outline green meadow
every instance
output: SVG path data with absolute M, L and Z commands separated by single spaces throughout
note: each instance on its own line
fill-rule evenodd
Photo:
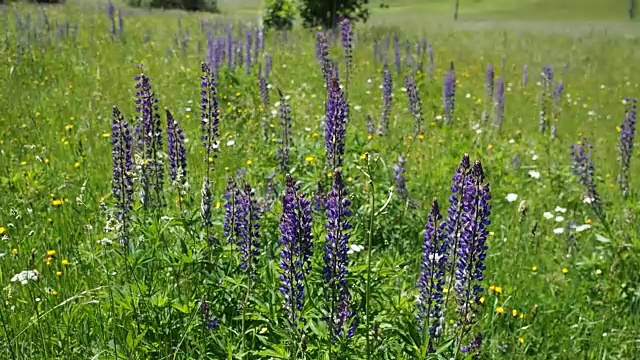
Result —
M 253 46 L 247 72 L 245 34 L 257 35 L 262 5 L 256 0 L 221 0 L 221 14 L 132 9 L 117 1 L 113 33 L 106 2 L 71 0 L 64 6 L 0 6 L 0 223 L 0 359 L 471 359 L 457 349 L 482 332 L 481 359 L 636 359 L 640 350 L 640 182 L 640 148 L 631 140 L 628 195 L 621 193 L 620 137 L 633 98 L 640 96 L 640 23 L 627 17 L 627 1 L 579 0 L 461 0 L 459 21 L 453 22 L 453 0 L 385 0 L 386 8 L 372 0 L 370 22 L 354 24 L 353 59 L 348 73 L 339 39 L 329 41 L 329 57 L 336 60 L 349 110 L 343 162 L 340 171 L 350 203 L 347 280 L 353 335 L 333 339 L 327 321 L 328 292 L 324 272 L 328 227 L 327 202 L 312 211 L 312 253 L 300 315 L 307 319 L 293 329 L 283 307 L 280 231 L 287 173 L 294 178 L 309 201 L 328 196 L 337 171 L 327 165 L 325 143 L 327 87 L 316 53 L 316 31 L 296 27 L 291 32 L 264 32 L 264 47 L 256 52 Z M 455 272 L 445 271 L 443 335 L 429 354 L 416 320 L 425 225 L 434 198 L 446 219 L 453 176 L 464 155 L 481 162 L 491 195 L 485 266 L 474 319 L 462 344 L 453 340 L 457 334 Z M 142 204 L 138 174 L 134 176 L 134 190 L 127 243 L 121 241 L 113 182 L 113 106 L 118 106 L 134 135 L 137 74 L 147 75 L 158 104 L 163 139 L 158 154 L 164 175 L 160 206 Z M 233 70 L 225 59 L 216 74 L 220 122 L 215 157 L 205 151 L 201 137 L 201 67 L 215 50 L 208 39 L 227 40 L 229 32 L 243 52 Z M 241 248 L 224 232 L 229 178 L 249 186 L 259 214 L 253 276 L 242 269 Z M 180 185 L 169 181 L 166 108 L 183 130 L 187 173 Z M 383 58 L 387 60 L 393 86 L 387 133 L 367 130 L 368 117 L 378 125 L 383 113 Z M 487 68 L 490 63 L 504 83 L 503 116 L 496 127 L 498 96 L 487 96 Z M 571 145 L 584 145 L 594 167 L 588 184 L 575 170 Z M 416 80 L 423 121 L 417 130 L 405 86 L 406 75 Z M 454 111 L 447 123 L 443 84 L 453 62 L 455 73 Z M 267 103 L 261 98 L 259 78 L 270 60 Z M 210 201 L 201 201 L 204 175 L 210 180 Z M 282 168 L 278 153 L 288 143 L 289 162 Z M 282 103 L 290 106 L 290 124 L 283 128 Z M 212 221 L 207 227 L 200 218 L 203 206 L 208 207 Z M 544 80 L 543 67 L 553 68 L 553 79 Z M 422 48 L 423 40 L 432 47 L 433 61 Z M 545 131 L 539 131 L 540 113 L 544 108 Z M 395 63 L 395 36 L 398 40 L 399 64 Z

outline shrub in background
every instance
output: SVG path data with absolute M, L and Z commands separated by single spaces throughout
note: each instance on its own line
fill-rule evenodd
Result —
M 129 5 L 136 7 L 163 8 L 161 9 L 181 9 L 191 11 L 199 11 L 218 12 L 217 0 L 128 0 Z
M 292 28 L 296 13 L 296 7 L 293 0 L 267 0 L 266 10 L 263 19 L 264 25 L 266 28 L 280 30 L 288 30 Z

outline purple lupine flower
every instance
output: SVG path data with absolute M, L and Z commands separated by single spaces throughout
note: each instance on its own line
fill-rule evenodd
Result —
M 107 13 L 111 23 L 111 36 L 113 39 L 116 35 L 116 29 L 115 14 L 116 10 L 114 5 L 111 0 L 109 0 L 109 1 L 107 5 Z
M 451 69 L 446 73 L 444 81 L 443 90 L 444 118 L 445 123 L 449 124 L 452 122 L 455 109 L 455 98 L 456 82 L 455 73 L 452 61 L 451 65 Z
M 480 349 L 482 345 L 483 337 L 482 332 L 478 332 L 472 339 L 469 344 L 470 345 L 460 347 L 461 353 L 466 354 L 471 354 L 471 359 L 476 360 L 480 358 Z
M 427 49 L 429 60 L 429 70 L 428 72 L 429 78 L 433 80 L 435 64 L 434 57 L 434 53 L 432 45 L 433 44 L 429 44 Z
M 417 87 L 415 80 L 412 76 L 406 76 L 405 79 L 405 87 L 407 91 L 409 106 L 411 112 L 414 118 L 414 131 L 416 134 L 420 133 L 424 121 L 422 113 L 422 106 Z
M 484 263 L 487 248 L 486 241 L 488 234 L 487 226 L 491 223 L 489 219 L 491 208 L 488 202 L 491 198 L 489 187 L 485 182 L 484 173 L 480 161 L 476 161 L 472 167 L 470 175 L 467 179 L 462 198 L 461 213 L 461 219 L 462 225 L 458 241 L 455 277 L 455 289 L 458 295 L 458 312 L 460 316 L 460 326 L 469 326 L 475 322 L 475 313 L 480 303 L 481 294 L 484 290 L 481 284 L 485 267 Z
M 341 28 L 341 43 L 343 48 L 344 54 L 345 65 L 347 70 L 347 75 L 351 66 L 353 54 L 353 30 L 351 21 L 347 18 L 345 18 L 340 22 Z M 348 75 L 346 81 L 349 81 Z
M 209 330 L 217 330 L 219 327 L 219 322 L 218 318 L 211 314 L 210 313 L 210 309 L 204 297 L 201 302 L 201 310 L 203 322 L 204 326 Z
M 279 145 L 277 156 L 281 172 L 287 172 L 289 168 L 290 162 L 289 156 L 291 144 L 291 126 L 292 128 L 291 109 L 285 97 L 279 89 L 278 89 L 280 97 L 280 117 L 281 135 L 279 141 Z
M 280 277 L 282 284 L 280 290 L 284 297 L 284 310 L 292 327 L 296 328 L 306 320 L 300 315 L 304 305 L 305 279 L 310 274 L 311 268 L 312 243 L 313 239 L 312 232 L 311 204 L 304 193 L 298 193 L 298 187 L 293 178 L 287 174 L 285 182 L 285 191 L 282 202 L 283 206 L 279 229 L 281 234 L 280 241 L 281 251 L 279 264 L 281 271 Z
M 183 186 L 187 183 L 187 173 L 186 150 L 184 145 L 185 139 L 183 131 L 169 110 L 166 110 L 167 128 L 167 138 L 169 167 L 169 177 L 172 184 L 179 184 Z
M 248 273 L 251 278 L 255 277 L 256 271 L 255 267 L 258 261 L 259 249 L 260 227 L 259 223 L 260 215 L 260 208 L 257 204 L 254 191 L 249 184 L 245 182 L 244 186 L 236 190 L 235 234 L 241 257 L 240 269 Z
M 348 107 L 339 83 L 338 79 L 333 78 L 329 84 L 328 93 L 328 100 L 326 106 L 325 141 L 326 160 L 333 170 L 341 166 L 343 162 L 345 147 L 346 126 L 348 122 Z
M 122 41 L 124 34 L 124 19 L 123 15 L 122 10 L 118 10 L 118 36 Z
M 493 99 L 494 87 L 494 80 L 495 74 L 494 67 L 492 63 L 488 63 L 490 64 L 487 66 L 486 77 L 486 83 L 485 87 L 486 91 L 486 101 L 488 102 L 492 100 Z
M 392 76 L 391 72 L 389 69 L 388 65 L 385 64 L 383 70 L 382 98 L 383 105 L 383 109 L 381 117 L 380 124 L 378 131 L 381 136 L 387 134 L 389 127 L 389 123 L 390 111 L 392 103 L 392 93 L 393 89 Z
M 402 155 L 398 157 L 398 162 L 393 165 L 394 178 L 395 190 L 399 197 L 405 203 L 409 198 L 408 190 L 407 190 L 405 177 L 404 175 L 406 170 L 405 166 L 406 160 Z
M 235 232 L 236 202 L 236 198 L 237 184 L 235 180 L 232 176 L 229 176 L 224 196 L 225 200 L 224 206 L 225 208 L 225 215 L 223 225 L 223 235 L 227 240 L 228 243 L 236 243 Z
M 522 79 L 522 86 L 523 88 L 527 86 L 528 82 L 529 74 L 528 68 L 528 64 L 524 64 L 523 66 Z
M 255 28 L 254 31 L 255 36 L 254 43 L 254 58 L 257 60 L 261 50 L 261 44 L 263 41 L 263 37 L 264 33 L 262 28 Z
M 422 247 L 422 260 L 420 266 L 421 271 L 416 285 L 419 290 L 419 294 L 417 303 L 418 311 L 417 319 L 418 323 L 418 330 L 430 335 L 427 345 L 428 352 L 433 352 L 434 341 L 440 337 L 441 333 L 443 316 L 442 309 L 445 266 L 442 253 L 444 236 L 440 222 L 442 218 L 439 208 L 437 200 L 433 199 L 432 207 L 425 226 L 424 241 Z
M 272 69 L 272 59 L 271 54 L 267 53 L 266 52 L 264 56 L 265 58 L 265 78 L 269 79 Z
M 549 101 L 551 84 L 553 79 L 553 68 L 549 66 L 544 66 L 542 70 L 541 77 L 541 82 L 542 86 L 540 98 L 540 106 L 539 129 L 544 134 L 549 126 L 549 114 L 548 105 Z
M 324 187 L 322 181 L 318 181 L 317 184 L 316 190 L 313 195 L 313 210 L 316 211 L 323 211 L 325 210 L 326 198 L 327 194 L 324 190 Z
M 502 126 L 504 116 L 505 100 L 505 88 L 504 77 L 500 76 L 496 82 L 495 95 L 494 121 L 494 125 L 500 130 Z
M 458 235 L 461 231 L 462 222 L 461 217 L 463 201 L 462 200 L 471 170 L 471 166 L 468 154 L 464 154 L 460 164 L 456 169 L 456 171 L 452 178 L 451 194 L 449 198 L 449 206 L 446 219 L 442 226 L 445 237 L 442 254 L 444 263 L 448 269 L 453 269 L 453 265 L 456 261 L 459 242 Z M 453 260 L 448 260 L 451 255 L 453 256 Z
M 163 148 L 162 142 L 163 140 L 160 118 L 158 111 L 157 99 L 152 91 L 149 77 L 144 74 L 141 74 L 134 77 L 136 90 L 135 109 L 138 116 L 135 130 L 137 137 L 138 149 L 141 153 L 142 160 L 140 177 L 142 184 L 140 196 L 143 206 L 161 206 L 163 201 L 164 168 L 160 153 Z
M 394 59 L 396 70 L 398 74 L 398 76 L 401 72 L 401 66 L 402 66 L 401 62 L 400 47 L 400 42 L 398 34 L 394 34 Z
M 264 110 L 267 111 L 267 110 L 269 106 L 269 96 L 267 80 L 265 75 L 260 71 L 259 72 L 259 88 L 260 96 Z
M 226 47 L 227 49 L 227 64 L 228 68 L 232 71 L 235 69 L 234 64 L 235 64 L 234 60 L 233 33 L 232 28 L 230 25 L 227 29 Z
M 557 121 L 559 117 L 561 100 L 562 100 L 562 94 L 564 89 L 564 85 L 563 82 L 558 82 L 553 90 L 552 97 L 552 113 L 555 120 Z
M 252 34 L 249 30 L 246 35 L 245 52 L 245 67 L 246 73 L 248 76 L 251 72 L 252 56 L 251 58 L 252 42 Z
M 579 183 L 583 186 L 585 193 L 585 197 L 584 202 L 590 204 L 596 214 L 600 217 L 602 215 L 602 209 L 599 194 L 596 187 L 595 176 L 595 170 L 591 152 L 592 146 L 585 137 L 581 142 L 571 145 L 572 165 L 572 170 L 574 174 L 578 176 Z
M 212 163 L 217 158 L 217 154 L 219 150 L 218 142 L 217 138 L 220 136 L 219 129 L 220 111 L 217 96 L 217 88 L 218 84 L 215 75 L 207 64 L 203 62 L 202 66 L 201 87 L 201 104 L 200 108 L 201 112 L 201 138 L 205 152 L 205 161 L 207 164 L 207 177 L 209 177 L 212 169 Z
M 131 215 L 133 199 L 133 173 L 134 167 L 132 154 L 133 140 L 127 123 L 118 108 L 113 106 L 112 133 L 112 160 L 113 170 L 112 189 L 116 203 L 117 212 L 116 217 L 119 224 L 119 228 L 120 232 L 119 237 L 122 245 L 127 245 L 129 241 L 129 222 Z
M 349 219 L 351 215 L 350 204 L 342 179 L 341 172 L 338 168 L 333 175 L 333 186 L 328 196 L 326 205 L 327 221 L 326 226 L 327 230 L 324 259 L 325 265 L 324 270 L 329 308 L 327 316 L 330 334 L 332 341 L 343 336 L 345 327 L 354 315 L 350 309 L 351 298 L 347 283 L 348 247 L 351 226 Z M 347 336 L 352 334 L 348 331 Z
M 330 80 L 329 59 L 329 47 L 327 37 L 323 32 L 317 32 L 316 37 L 316 57 L 320 64 L 322 73 L 325 80 L 328 84 Z
M 637 100 L 634 98 L 627 98 L 625 101 L 627 105 L 625 112 L 625 119 L 620 128 L 619 154 L 620 172 L 618 179 L 623 197 L 627 198 L 629 194 L 629 184 L 628 180 L 629 176 L 630 162 L 632 155 L 636 128 L 637 110 Z

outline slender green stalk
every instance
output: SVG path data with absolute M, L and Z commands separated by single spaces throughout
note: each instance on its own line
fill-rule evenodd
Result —
M 370 295 L 371 273 L 371 262 L 372 242 L 374 226 L 375 212 L 375 185 L 371 173 L 370 156 L 367 152 L 366 156 L 367 164 L 367 171 L 369 179 L 370 190 L 370 214 L 368 234 L 367 255 L 366 285 L 365 298 L 365 308 L 366 330 L 366 347 L 367 359 L 371 360 L 371 353 L 370 334 L 371 330 L 370 311 Z

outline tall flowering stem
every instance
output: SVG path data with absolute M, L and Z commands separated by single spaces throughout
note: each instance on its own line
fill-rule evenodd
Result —
M 336 170 L 333 175 L 333 185 L 328 197 L 326 206 L 327 222 L 326 226 L 327 230 L 324 259 L 325 264 L 324 271 L 329 307 L 327 316 L 331 341 L 341 338 L 344 334 L 345 327 L 354 314 L 350 310 L 351 296 L 347 285 L 348 245 L 351 227 L 349 220 L 351 216 L 350 204 L 343 182 L 340 170 Z M 354 326 L 346 334 L 348 338 L 353 336 Z
M 504 118 L 505 100 L 505 88 L 504 77 L 500 76 L 496 83 L 495 91 L 494 112 L 494 125 L 500 130 L 501 130 Z
M 316 57 L 320 64 L 322 73 L 324 78 L 327 83 L 330 81 L 329 58 L 329 48 L 327 36 L 322 32 L 317 32 L 316 37 Z
M 260 69 L 259 74 L 258 83 L 259 87 L 260 97 L 262 102 L 263 114 L 261 122 L 262 131 L 263 135 L 263 140 L 266 141 L 268 140 L 268 126 L 267 115 L 269 104 L 269 92 L 267 80 L 266 76 L 265 76 Z
M 284 303 L 283 308 L 292 331 L 295 336 L 299 336 L 300 327 L 305 321 L 301 314 L 304 306 L 305 294 L 305 279 L 309 276 L 311 268 L 312 242 L 312 230 L 311 203 L 304 194 L 299 193 L 297 184 L 291 176 L 287 176 L 285 182 L 285 192 L 283 196 L 283 210 L 279 228 L 281 236 L 279 241 L 281 249 L 279 266 L 281 270 L 280 278 L 282 284 L 280 291 L 284 297 Z M 293 341 L 295 349 L 294 353 L 298 352 L 297 342 L 302 339 L 297 339 Z
M 183 131 L 178 123 L 174 118 L 170 111 L 166 109 L 167 129 L 167 141 L 169 164 L 169 176 L 171 183 L 175 186 L 179 186 L 184 187 L 187 182 L 187 168 L 185 142 L 185 136 Z
M 389 123 L 390 111 L 392 103 L 392 96 L 393 84 L 392 75 L 387 64 L 385 64 L 383 69 L 383 73 L 382 96 L 383 108 L 379 127 L 378 131 L 381 136 L 387 134 L 389 127 Z
M 290 160 L 291 134 L 292 121 L 291 116 L 291 110 L 286 98 L 280 90 L 278 90 L 280 97 L 280 117 L 281 135 L 279 141 L 280 147 L 279 145 L 277 157 L 280 169 L 284 174 L 289 170 Z
M 394 59 L 396 70 L 398 75 L 400 75 L 402 68 L 401 56 L 400 51 L 400 42 L 398 34 L 394 34 Z
M 252 34 L 250 31 L 246 33 L 245 52 L 245 66 L 246 74 L 249 75 L 251 74 L 252 56 L 251 58 L 252 46 Z
M 428 353 L 434 352 L 434 344 L 441 335 L 443 315 L 442 302 L 443 304 L 443 291 L 445 266 L 443 254 L 444 236 L 440 222 L 442 218 L 437 200 L 434 199 L 425 227 L 424 240 L 422 247 L 422 260 L 420 266 L 420 274 L 417 283 L 419 294 L 417 303 L 418 311 L 417 319 L 418 323 L 418 330 L 423 333 L 423 343 Z
M 528 64 L 524 64 L 523 66 L 522 79 L 522 86 L 523 88 L 527 86 L 529 77 Z
M 433 44 L 429 44 L 427 48 L 427 51 L 429 60 L 429 64 L 428 75 L 431 80 L 433 80 L 434 70 L 435 66 L 434 55 L 434 51 L 432 45 Z
M 153 92 L 149 77 L 144 74 L 141 74 L 134 77 L 136 84 L 135 110 L 138 115 L 135 129 L 139 154 L 140 170 L 140 177 L 141 183 L 140 196 L 142 204 L 146 207 L 155 206 L 161 206 L 163 202 L 164 168 L 161 156 L 163 139 L 159 113 L 158 112 L 158 101 Z
M 637 101 L 634 97 L 630 99 L 625 99 L 627 106 L 625 113 L 625 119 L 620 128 L 619 158 L 620 168 L 620 173 L 618 179 L 623 198 L 627 198 L 629 194 L 629 176 L 630 162 L 632 155 L 636 128 L 637 110 Z
M 406 185 L 405 175 L 406 167 L 406 160 L 403 156 L 399 156 L 397 163 L 393 165 L 394 179 L 395 186 L 395 190 L 399 197 L 403 202 L 407 202 L 409 200 L 409 196 L 408 191 Z
M 455 276 L 455 288 L 458 298 L 459 330 L 458 345 L 461 349 L 463 339 L 470 330 L 470 326 L 476 322 L 476 316 L 480 309 L 481 301 L 481 295 L 484 290 L 481 284 L 483 280 L 483 273 L 486 268 L 484 264 L 487 247 L 486 243 L 488 232 L 487 228 L 491 223 L 489 219 L 491 208 L 489 202 L 491 198 L 489 185 L 485 183 L 484 173 L 480 161 L 476 161 L 471 170 L 471 175 L 466 179 L 467 183 L 464 189 L 462 200 L 462 211 L 461 215 L 463 224 L 459 237 L 459 244 L 457 250 L 457 256 Z
M 455 109 L 455 101 L 456 81 L 454 68 L 452 61 L 450 70 L 446 73 L 444 81 L 443 90 L 443 100 L 444 116 L 444 120 L 446 124 L 450 124 L 452 122 Z
M 328 90 L 328 97 L 326 105 L 325 141 L 326 160 L 332 171 L 342 165 L 344 156 L 345 146 L 346 127 L 348 120 L 348 108 L 347 103 L 337 78 L 333 78 L 330 82 Z
M 207 241 L 212 242 L 213 238 L 209 231 L 212 225 L 211 212 L 211 207 L 212 197 L 210 183 L 211 172 L 213 171 L 213 165 L 218 153 L 219 149 L 218 139 L 220 135 L 219 130 L 220 111 L 217 98 L 217 83 L 214 71 L 204 62 L 201 67 L 202 71 L 201 82 L 201 103 L 200 107 L 201 115 L 201 139 L 205 152 L 206 172 L 204 178 L 201 192 L 202 196 L 201 201 L 201 212 L 202 226 L 205 231 L 205 236 Z
M 112 132 L 111 136 L 112 140 L 112 160 L 113 170 L 112 189 L 116 204 L 117 211 L 116 218 L 119 230 L 119 240 L 122 245 L 127 245 L 129 242 L 129 230 L 133 198 L 133 174 L 134 168 L 132 154 L 133 140 L 130 132 L 129 125 L 124 119 L 124 117 L 117 107 L 113 107 Z
M 575 144 L 571 145 L 572 165 L 572 171 L 578 178 L 579 183 L 583 186 L 585 193 L 584 202 L 590 204 L 597 216 L 603 220 L 604 220 L 604 214 L 602 210 L 602 206 L 600 197 L 596 187 L 595 178 L 595 170 L 591 152 L 592 146 L 585 137 L 583 140 Z
M 226 188 L 224 196 L 225 200 L 224 206 L 225 208 L 225 215 L 223 225 L 223 235 L 227 240 L 228 243 L 231 244 L 236 242 L 236 220 L 236 205 L 237 203 L 236 198 L 237 184 L 234 177 L 230 176 L 228 179 Z
M 417 135 L 422 131 L 422 127 L 424 122 L 422 111 L 422 106 L 417 86 L 415 80 L 412 76 L 406 76 L 405 79 L 405 87 L 407 91 L 408 100 L 409 104 L 409 108 L 414 118 L 414 131 Z
M 542 87 L 540 95 L 539 127 L 540 132 L 544 133 L 550 128 L 549 123 L 549 99 L 551 95 L 551 86 L 553 79 L 553 68 L 549 66 L 544 66 L 542 70 L 541 77 L 541 85 Z
M 353 27 L 351 22 L 348 18 L 344 18 L 341 22 L 341 42 L 343 49 L 344 53 L 345 71 L 346 75 L 345 79 L 346 87 L 346 95 L 348 99 L 350 76 L 353 58 Z

